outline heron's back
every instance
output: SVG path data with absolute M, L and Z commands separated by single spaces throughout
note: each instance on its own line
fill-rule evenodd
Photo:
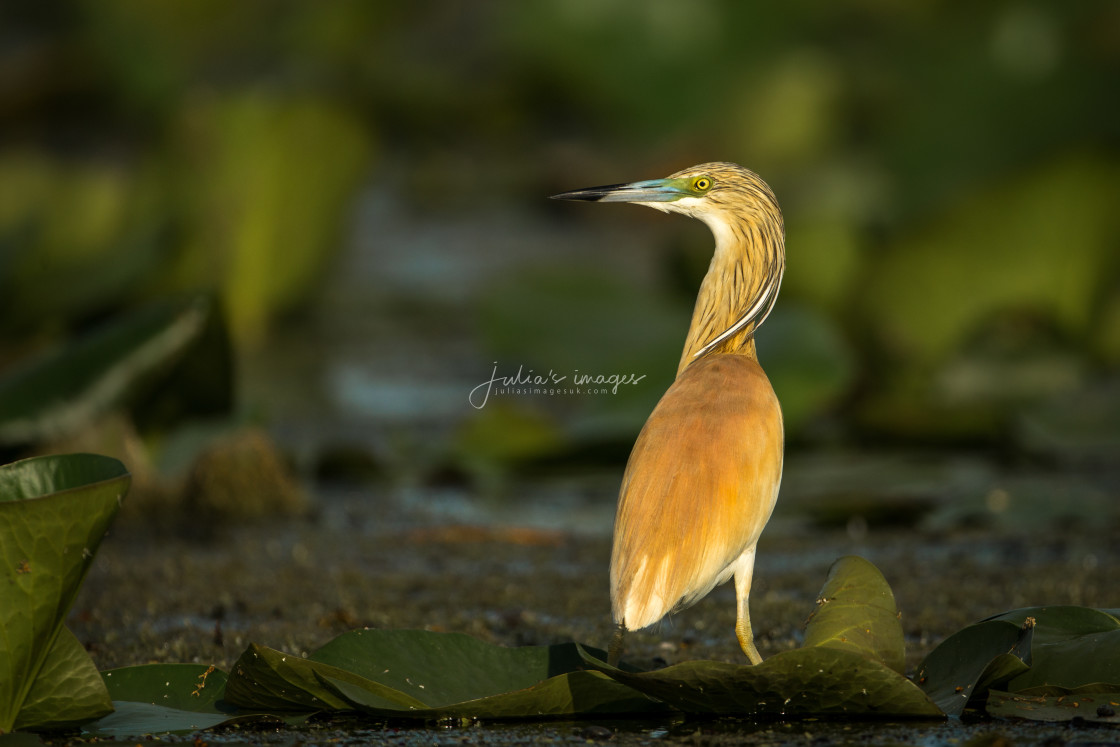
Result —
M 774 507 L 782 470 L 783 428 L 779 403 L 767 378 L 755 358 L 744 355 L 709 355 L 686 368 L 662 398 L 641 431 L 627 465 L 618 506 L 611 567 L 612 607 L 615 621 L 632 630 L 648 627 L 675 609 L 691 605 L 731 574 L 730 565 L 746 550 L 754 546 Z

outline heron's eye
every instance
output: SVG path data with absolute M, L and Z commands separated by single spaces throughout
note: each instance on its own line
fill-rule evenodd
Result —
M 711 188 L 712 185 L 712 181 L 709 177 L 703 176 L 695 179 L 693 185 L 694 190 L 698 192 L 705 192 Z

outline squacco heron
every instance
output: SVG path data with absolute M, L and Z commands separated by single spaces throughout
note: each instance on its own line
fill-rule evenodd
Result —
M 754 642 L 748 604 L 758 539 L 774 508 L 782 475 L 784 430 L 779 402 L 757 359 L 754 335 L 776 302 L 785 264 L 783 219 L 773 191 L 756 174 L 733 163 L 716 162 L 690 167 L 663 179 L 576 190 L 553 196 L 557 199 L 633 203 L 698 218 L 708 225 L 715 237 L 715 253 L 701 285 L 675 379 L 655 408 L 637 438 L 624 473 L 615 522 L 610 575 L 613 618 L 618 627 L 610 651 L 612 663 L 618 662 L 625 632 L 650 627 L 669 613 L 688 607 L 733 576 L 737 598 L 736 634 L 741 647 L 753 665 L 762 661 Z

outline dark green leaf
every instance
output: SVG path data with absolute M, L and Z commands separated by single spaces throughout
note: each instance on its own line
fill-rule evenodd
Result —
M 877 568 L 867 560 L 854 556 L 847 556 L 836 561 L 830 569 L 827 580 L 818 597 L 818 607 L 806 626 L 805 647 L 823 646 L 851 651 L 881 661 L 896 672 L 902 673 L 905 666 L 904 641 L 897 608 L 891 589 Z
M 113 709 L 110 697 L 102 685 L 100 675 L 85 648 L 67 628 L 60 627 L 56 638 L 18 713 L 14 728 L 60 728 L 72 726 L 108 713 Z
M 507 719 L 561 717 L 577 715 L 621 715 L 647 713 L 665 710 L 658 703 L 598 672 L 577 671 L 551 677 L 524 689 L 432 708 L 400 710 L 380 707 L 366 697 L 366 691 L 344 682 L 327 679 L 326 683 L 358 709 L 372 716 L 383 718 L 403 718 L 425 720 L 448 718 L 485 719 Z
M 380 717 L 422 719 L 452 716 L 474 718 L 520 718 L 561 715 L 645 712 L 657 708 L 649 699 L 598 674 L 580 671 L 584 665 L 575 644 L 509 648 L 486 643 L 466 635 L 410 630 L 358 630 L 338 636 L 306 660 L 252 645 L 236 664 L 227 689 L 227 698 L 239 706 L 276 709 L 358 710 Z
M 135 420 L 139 428 L 167 429 L 185 420 L 228 415 L 232 410 L 234 402 L 234 372 L 233 349 L 225 316 L 212 299 L 196 299 L 193 303 L 207 310 L 202 326 L 194 337 L 173 362 L 167 374 L 129 403 Z
M 330 678 L 348 683 L 367 692 L 370 698 L 379 697 L 381 707 L 394 708 L 425 707 L 424 703 L 345 669 L 252 644 L 234 665 L 226 690 L 226 700 L 240 708 L 284 711 L 353 710 L 350 702 L 340 697 L 331 689 L 323 685 L 320 678 Z
M 167 375 L 208 326 L 214 311 L 213 304 L 204 299 L 195 299 L 186 303 L 158 304 L 129 315 L 67 346 L 54 349 L 45 355 L 7 372 L 0 381 L 0 444 L 25 444 L 73 433 L 97 417 L 134 400 L 162 375 Z
M 83 730 L 88 735 L 121 739 L 155 734 L 185 733 L 234 724 L 268 722 L 285 723 L 285 719 L 269 714 L 243 713 L 222 700 L 227 679 L 226 673 L 213 667 L 194 664 L 150 664 L 111 670 L 101 673 L 115 706 L 115 712 L 85 726 Z
M 977 689 L 984 682 L 984 687 L 999 686 L 1012 676 L 1025 670 L 1030 664 L 1031 641 L 1034 634 L 1033 627 L 1020 625 L 1008 620 L 992 619 L 970 626 L 951 636 L 936 647 L 923 661 L 918 670 L 917 681 L 929 697 L 949 715 L 961 715 L 974 695 L 983 696 L 983 688 Z
M 112 700 L 147 703 L 187 711 L 210 713 L 231 712 L 231 708 L 221 709 L 220 704 L 228 677 L 226 673 L 213 667 L 199 664 L 151 664 L 114 669 L 101 673 Z
M 985 697 L 989 689 L 1057 695 L 1087 689 L 1103 691 L 1120 689 L 1120 620 L 1108 611 L 1072 606 L 1026 608 L 1006 612 L 965 628 L 944 641 L 928 655 L 919 670 L 919 681 L 931 698 L 951 714 L 960 714 L 970 701 L 974 704 Z
M 46 747 L 47 743 L 43 741 L 39 734 L 31 732 L 14 732 L 10 733 L 0 734 L 0 747 Z
M 407 694 L 423 705 L 437 707 L 528 688 L 550 677 L 568 673 L 583 668 L 575 643 L 550 646 L 507 647 L 490 644 L 468 635 L 414 630 L 383 630 L 369 629 L 353 631 L 340 635 L 312 654 L 311 659 L 339 667 Z
M 1051 722 L 1070 721 L 1077 719 L 1089 722 L 1113 724 L 1120 724 L 1120 691 L 1064 694 L 1066 695 L 1032 695 L 991 690 L 989 694 L 986 709 L 989 715 L 999 718 L 1012 718 Z
M 1008 681 L 1006 689 L 1015 692 L 1032 688 L 1046 687 L 1057 693 L 1081 689 L 1091 686 L 1101 690 L 1120 690 L 1120 628 L 1106 633 L 1087 634 L 1064 641 L 1041 645 L 1036 642 L 1033 648 L 1033 663 L 1029 670 Z
M 282 718 L 276 715 L 255 713 L 240 715 L 183 710 L 150 703 L 134 701 L 114 701 L 115 712 L 84 726 L 83 731 L 88 736 L 122 739 L 164 734 L 186 734 L 217 727 L 253 723 L 273 723 L 277 725 L 299 723 L 289 718 Z
M 1035 620 L 1034 642 L 1036 646 L 1066 641 L 1083 635 L 1114 631 L 1120 627 L 1120 621 L 1115 610 L 1111 611 L 1070 605 L 1057 605 L 1053 606 L 1022 608 L 999 614 L 987 619 L 1008 621 L 1021 626 L 1029 619 Z
M 103 715 L 111 708 L 103 685 L 80 646 L 62 625 L 100 543 L 130 484 L 130 475 L 119 461 L 102 456 L 80 454 L 34 458 L 0 467 L 0 630 L 5 640 L 0 652 L 0 731 L 10 730 L 17 721 L 23 729 L 53 723 L 70 723 Z
M 615 669 L 589 656 L 586 661 L 615 680 L 688 713 L 779 718 L 841 716 L 910 718 L 942 716 L 942 712 L 909 680 L 878 661 L 844 649 L 818 646 L 779 653 L 754 666 L 708 661 L 687 662 L 652 672 L 630 673 Z
M 300 722 L 302 718 L 281 717 L 272 713 L 247 712 L 238 710 L 223 700 L 227 676 L 225 672 L 203 664 L 143 664 L 139 666 L 127 666 L 101 673 L 112 697 L 115 710 L 110 715 L 87 724 L 83 729 L 87 735 L 120 739 L 165 734 L 188 734 L 195 731 L 245 723 L 275 722 L 279 724 Z
M 170 733 L 188 733 L 218 726 L 230 720 L 231 715 L 182 710 L 156 704 L 134 701 L 114 701 L 114 712 L 87 725 L 83 730 L 88 736 L 125 738 Z
M 1052 694 L 1061 694 L 1091 686 L 1099 690 L 1120 690 L 1120 620 L 1106 611 L 1074 606 L 1052 606 L 1017 610 L 1002 614 L 996 619 L 1014 621 L 1033 619 L 1035 631 L 1030 669 L 1010 680 L 1004 689 L 1013 692 L 1047 687 Z

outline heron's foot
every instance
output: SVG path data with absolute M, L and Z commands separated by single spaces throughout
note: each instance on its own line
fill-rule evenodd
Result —
M 608 664 L 612 666 L 618 666 L 623 650 L 624 637 L 626 632 L 626 628 L 619 624 L 613 636 L 608 649 Z
M 741 648 L 748 658 L 753 666 L 759 664 L 764 660 L 758 652 L 753 640 L 753 632 L 749 623 L 744 624 L 741 620 L 736 626 L 736 634 Z

